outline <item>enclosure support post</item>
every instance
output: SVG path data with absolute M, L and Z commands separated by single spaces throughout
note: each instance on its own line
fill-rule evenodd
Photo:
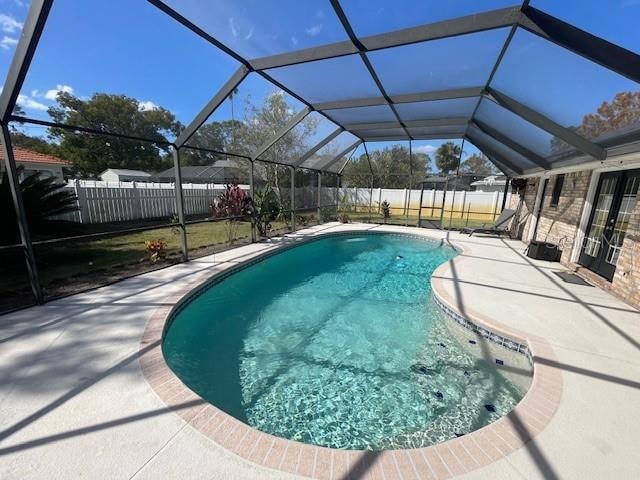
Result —
M 442 224 L 443 220 L 445 207 L 446 201 L 446 196 L 448 183 L 448 179 L 445 183 L 443 191 L 443 195 L 441 208 L 440 219 L 440 227 L 442 230 L 443 226 Z
M 189 260 L 188 255 L 187 236 L 184 209 L 184 199 L 183 194 L 179 150 L 174 145 L 172 148 L 172 152 L 174 164 L 175 180 L 174 189 L 175 187 L 176 206 L 181 233 L 181 247 L 183 259 L 185 262 Z
M 406 202 L 406 211 L 405 226 L 408 226 L 409 214 L 412 189 L 412 177 L 413 173 L 412 166 L 413 168 L 412 161 L 412 142 L 413 141 L 409 140 L 409 179 L 408 177 L 409 187 L 408 194 Z
M 254 172 L 254 160 L 249 160 L 250 164 L 249 171 L 249 178 L 250 196 L 253 203 L 255 199 Z M 251 242 L 254 243 L 256 242 L 256 227 L 255 222 L 253 217 L 251 223 Z M 255 212 L 252 213 L 255 215 Z M 255 202 L 254 207 L 255 209 Z
M 369 201 L 369 214 L 368 223 L 372 223 L 372 208 L 373 188 L 374 179 L 373 175 L 371 175 L 370 180 Z
M 322 197 L 321 191 L 322 187 L 322 172 L 317 172 L 318 177 L 317 186 L 317 215 L 318 219 L 317 220 L 318 224 L 322 224 L 321 219 Z
M 505 187 L 503 194 L 502 204 L 501 211 L 505 209 L 506 205 L 507 198 L 509 187 L 510 180 L 507 176 L 506 180 Z
M 34 252 L 29 230 L 17 173 L 9 129 L 6 124 L 2 124 L 1 129 L 2 145 L 9 186 L 14 205 L 19 232 L 31 285 L 32 290 L 37 303 L 40 304 L 44 303 Z
M 32 0 L 27 17 L 22 27 L 22 31 L 0 96 L 0 119 L 4 126 L 8 126 L 8 121 L 12 114 L 34 55 L 54 0 Z
M 291 186 L 290 191 L 290 200 L 291 216 L 292 232 L 294 233 L 296 232 L 295 203 L 295 168 L 291 166 L 291 178 L 290 182 Z
M 421 188 L 419 204 L 418 215 L 418 219 L 417 226 L 420 227 L 421 225 L 421 215 L 423 202 L 424 188 L 424 180 L 421 184 Z
M 459 156 L 456 169 L 456 174 L 453 193 L 451 211 L 450 210 L 449 228 L 452 228 L 452 221 L 455 205 L 456 192 L 458 184 L 460 166 L 462 158 L 463 153 L 465 140 L 463 138 Z

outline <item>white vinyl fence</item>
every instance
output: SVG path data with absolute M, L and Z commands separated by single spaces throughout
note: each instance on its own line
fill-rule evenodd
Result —
M 177 212 L 175 198 L 175 185 L 171 183 L 106 182 L 104 181 L 74 180 L 67 183 L 66 188 L 74 192 L 78 198 L 78 211 L 61 216 L 66 220 L 87 224 L 120 222 L 143 219 L 156 219 L 163 218 L 168 219 Z M 210 211 L 209 207 L 213 202 L 215 197 L 225 190 L 225 184 L 183 184 L 184 209 L 186 215 L 208 215 Z M 248 190 L 249 185 L 240 185 L 241 189 Z
M 406 214 L 408 210 L 411 215 L 416 215 L 420 205 L 421 190 L 369 188 L 341 188 L 340 195 L 350 207 L 354 207 L 360 210 L 368 210 L 370 203 L 374 212 L 379 212 L 379 206 L 385 200 L 390 204 L 392 213 Z M 482 216 L 489 216 L 499 214 L 502 204 L 503 192 L 455 191 L 448 190 L 446 194 L 444 208 L 447 216 L 452 214 L 454 218 L 478 218 Z M 423 190 L 422 197 L 423 216 L 427 217 L 440 214 L 443 200 L 443 190 Z M 507 193 L 507 206 L 510 201 L 511 193 Z
M 78 211 L 61 216 L 62 219 L 87 224 L 122 222 L 145 219 L 168 219 L 177 212 L 175 200 L 175 185 L 171 183 L 112 182 L 85 180 L 72 180 L 65 186 L 78 196 Z M 368 210 L 370 203 L 374 212 L 378 212 L 380 203 L 386 200 L 390 203 L 392 213 L 417 215 L 420 198 L 420 190 L 394 189 L 341 188 L 339 198 L 345 198 L 347 204 L 359 210 Z M 453 211 L 453 216 L 471 218 L 499 213 L 502 201 L 502 192 L 472 192 L 458 191 L 454 196 L 452 191 L 447 191 L 445 209 L 448 215 Z M 209 207 L 217 196 L 225 190 L 225 184 L 183 184 L 184 207 L 186 216 L 208 216 L 211 212 Z M 443 191 L 425 190 L 423 194 L 423 216 L 439 215 L 442 202 Z M 312 187 L 300 187 L 296 193 L 296 208 L 313 207 L 317 204 L 317 192 Z M 321 196 L 323 205 L 333 204 L 335 197 L 335 188 L 327 187 L 322 189 Z M 248 190 L 249 185 L 240 185 L 241 189 Z

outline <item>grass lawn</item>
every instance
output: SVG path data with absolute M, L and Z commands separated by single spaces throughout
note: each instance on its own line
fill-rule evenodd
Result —
M 485 224 L 493 224 L 493 217 L 488 214 L 486 219 L 482 219 L 450 218 L 446 216 L 443 219 L 442 224 L 444 228 L 459 229 L 467 227 L 472 228 L 481 226 Z M 346 212 L 350 220 L 356 222 L 384 223 L 384 219 L 382 215 L 376 212 L 372 212 L 371 215 L 367 212 Z M 401 225 L 416 226 L 418 222 L 418 218 L 417 214 L 410 214 L 409 216 L 396 214 L 392 214 L 386 223 L 392 225 Z M 439 217 L 433 217 L 423 216 L 422 219 L 427 220 L 439 220 Z
M 47 245 L 35 246 L 38 271 L 46 297 L 50 297 L 79 291 L 113 282 L 115 280 L 163 267 L 180 260 L 180 229 L 167 227 L 149 230 L 137 233 L 124 234 L 96 240 L 79 240 Z M 229 248 L 227 227 L 224 222 L 203 222 L 187 226 L 187 239 L 190 257 L 194 258 L 206 255 Z M 0 295 L 17 297 L 29 294 L 29 282 L 21 255 L 14 255 L 10 263 L 15 266 L 9 275 L 3 275 L 0 284 Z M 145 246 L 146 240 L 162 240 L 166 242 L 167 259 L 154 264 L 149 261 Z M 250 237 L 250 222 L 239 222 L 235 233 L 236 243 L 241 244 Z M 286 224 L 282 222 L 273 222 L 273 236 L 286 230 Z

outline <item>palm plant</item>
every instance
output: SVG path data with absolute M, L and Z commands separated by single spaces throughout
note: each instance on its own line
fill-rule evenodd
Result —
M 271 222 L 277 219 L 280 212 L 280 208 L 278 198 L 274 190 L 270 185 L 266 185 L 263 189 L 259 190 L 254 193 L 253 204 L 253 221 L 261 236 L 267 236 L 271 228 Z
M 51 235 L 78 227 L 73 222 L 63 221 L 55 217 L 78 210 L 77 197 L 72 191 L 66 189 L 64 185 L 58 182 L 56 178 L 43 176 L 39 173 L 35 173 L 24 178 L 20 185 L 20 190 L 30 232 L 34 235 Z M 0 242 L 5 243 L 12 243 L 18 240 L 17 221 L 14 208 L 4 208 L 4 225 L 0 234 Z M 0 187 L 0 205 L 11 206 L 13 201 L 6 172 L 4 172 Z M 17 169 L 19 177 L 24 170 L 20 165 Z

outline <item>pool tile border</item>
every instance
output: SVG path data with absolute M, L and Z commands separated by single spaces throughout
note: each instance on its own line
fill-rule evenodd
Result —
M 139 351 L 139 362 L 146 381 L 161 400 L 193 428 L 230 452 L 253 463 L 273 470 L 320 479 L 339 479 L 356 468 L 359 479 L 405 479 L 422 478 L 443 480 L 478 469 L 500 460 L 526 445 L 548 425 L 559 406 L 563 384 L 560 370 L 550 366 L 556 357 L 547 340 L 514 331 L 466 308 L 464 314 L 458 311 L 455 300 L 445 287 L 444 275 L 450 263 L 464 261 L 464 254 L 470 252 L 467 246 L 454 246 L 462 254 L 437 268 L 432 277 L 432 289 L 437 303 L 452 318 L 463 326 L 504 347 L 527 355 L 533 366 L 533 380 L 530 388 L 522 400 L 509 414 L 478 430 L 433 446 L 411 449 L 376 452 L 330 449 L 279 438 L 252 428 L 202 399 L 179 380 L 164 361 L 161 344 L 164 332 L 174 315 L 206 288 L 240 270 L 297 245 L 329 236 L 374 233 L 390 233 L 438 242 L 422 232 L 404 233 L 382 227 L 375 232 L 358 230 L 322 233 L 312 233 L 312 237 L 267 249 L 275 244 L 265 243 L 265 251 L 249 252 L 250 258 L 237 265 L 230 265 L 216 275 L 203 274 L 164 300 L 163 305 L 152 314 L 143 334 Z M 542 358 L 551 361 L 542 363 Z

